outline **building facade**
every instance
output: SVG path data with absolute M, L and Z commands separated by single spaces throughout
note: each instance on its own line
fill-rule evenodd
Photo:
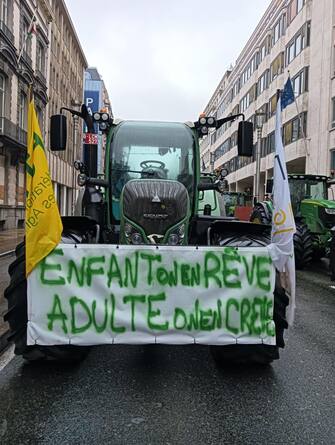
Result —
M 79 110 L 84 98 L 84 73 L 87 66 L 87 62 L 66 6 L 64 0 L 0 0 L 0 230 L 23 227 L 24 222 L 25 166 L 27 135 L 28 92 L 31 84 L 33 90 L 35 106 L 46 147 L 49 147 L 49 119 L 52 114 L 58 114 L 62 105 Z M 78 119 L 68 115 L 68 143 L 66 152 L 56 153 L 47 150 L 48 161 L 57 201 L 62 215 L 73 214 L 78 188 L 76 184 L 77 173 L 73 166 L 74 160 L 82 158 L 82 126 Z
M 79 110 L 84 99 L 84 73 L 87 66 L 87 62 L 64 0 L 50 0 L 51 7 L 54 19 L 51 24 L 50 31 L 49 91 L 49 101 L 47 109 L 48 118 L 54 114 L 59 114 L 61 106 Z M 73 215 L 78 190 L 77 183 L 77 172 L 73 166 L 75 159 L 82 159 L 82 141 L 83 135 L 82 124 L 77 117 L 73 117 L 67 112 L 67 149 L 63 152 L 49 152 L 49 166 L 52 179 L 54 183 L 54 189 L 61 215 Z M 49 134 L 47 134 L 46 140 L 48 147 Z
M 84 102 L 91 113 L 99 111 L 107 112 L 112 117 L 113 117 L 111 105 L 107 89 L 103 80 L 97 69 L 93 67 L 89 67 L 85 72 Z M 106 136 L 102 132 L 98 131 L 98 174 L 104 174 L 104 162 L 105 156 Z
M 273 175 L 275 141 L 274 136 L 277 99 L 277 90 L 282 89 L 290 74 L 297 103 L 288 106 L 282 113 L 283 135 L 288 172 L 334 175 L 335 169 L 335 8 L 333 0 L 273 0 L 232 68 L 225 73 L 205 109 L 205 113 L 219 118 L 234 114 L 243 113 L 246 119 L 254 123 L 255 132 L 254 137 L 255 146 L 257 137 L 256 126 L 261 127 L 261 185 L 260 198 L 264 197 L 265 181 Z M 230 172 L 227 178 L 232 191 L 245 191 L 253 193 L 255 186 L 256 163 L 254 158 L 237 157 L 237 130 L 238 122 L 235 121 L 208 135 L 201 143 L 201 154 L 204 167 L 208 170 L 224 167 Z
M 48 76 L 47 70 L 48 64 L 49 30 L 52 14 L 49 3 L 44 0 L 39 0 L 35 2 L 28 0 L 0 0 L 0 229 L 22 227 L 24 222 L 24 210 L 25 176 L 24 169 L 26 152 L 27 132 L 28 93 L 29 85 L 33 85 L 35 103 L 42 131 L 45 127 L 45 110 L 47 102 Z

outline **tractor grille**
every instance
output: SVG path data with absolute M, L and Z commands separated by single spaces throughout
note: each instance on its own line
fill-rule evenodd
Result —
M 131 180 L 125 186 L 123 192 L 123 213 L 125 217 L 142 227 L 147 235 L 155 234 L 164 235 L 168 228 L 185 218 L 187 215 L 189 204 L 189 200 L 188 193 L 184 185 L 178 182 L 166 180 L 140 179 L 142 180 Z
M 327 214 L 324 207 L 319 207 L 319 216 L 322 222 L 326 228 L 330 229 L 335 226 L 335 214 Z

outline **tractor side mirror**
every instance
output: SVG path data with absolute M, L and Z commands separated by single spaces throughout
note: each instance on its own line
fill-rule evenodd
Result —
M 250 122 L 245 121 L 241 121 L 239 122 L 238 131 L 238 156 L 245 156 L 249 157 L 253 156 L 253 124 Z
M 273 179 L 268 179 L 266 183 L 266 194 L 272 194 L 273 190 Z
M 62 114 L 52 115 L 50 119 L 51 119 L 50 126 L 50 147 L 51 151 L 63 151 L 66 149 L 67 133 L 67 121 L 66 116 Z

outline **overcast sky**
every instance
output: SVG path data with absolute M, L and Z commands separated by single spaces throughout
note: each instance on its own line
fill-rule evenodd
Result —
M 196 120 L 210 98 L 227 68 L 235 61 L 271 1 L 269 0 L 122 0 L 65 0 L 89 64 L 97 67 L 105 82 L 111 101 L 115 117 L 129 119 L 169 120 L 178 121 Z

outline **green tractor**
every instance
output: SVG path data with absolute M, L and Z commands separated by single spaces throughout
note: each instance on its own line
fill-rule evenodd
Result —
M 331 235 L 331 230 L 335 225 L 335 200 L 328 200 L 328 190 L 330 183 L 330 178 L 322 175 L 296 174 L 288 174 L 292 207 L 295 218 L 296 226 L 296 232 L 294 236 L 295 258 L 297 269 L 303 269 L 314 259 L 319 259 L 329 254 Z M 273 207 L 271 199 L 266 201 L 257 203 L 253 211 L 250 221 L 256 223 L 267 224 L 271 224 Z M 266 194 L 271 194 L 273 181 L 269 180 L 267 186 Z
M 232 216 L 226 213 L 225 198 L 226 191 L 223 191 L 224 189 L 228 189 L 228 184 L 225 180 L 222 184 L 222 191 L 215 190 L 203 190 L 199 191 L 198 198 L 198 214 L 200 215 L 225 216 Z M 200 179 L 200 183 L 207 184 L 212 184 L 219 180 L 223 180 L 228 173 L 224 168 L 219 174 L 211 173 L 201 173 Z
M 91 143 L 94 138 L 87 138 L 83 148 L 83 161 L 76 161 L 75 166 L 78 171 L 78 184 L 85 188 L 80 204 L 82 214 L 71 217 L 62 217 L 63 225 L 62 243 L 73 244 L 82 244 L 144 245 L 168 245 L 180 250 L 185 246 L 221 246 L 231 251 L 240 247 L 263 247 L 270 243 L 267 227 L 239 221 L 234 218 L 217 215 L 218 204 L 205 198 L 206 191 L 224 192 L 226 184 L 222 177 L 207 180 L 201 180 L 199 138 L 209 133 L 209 128 L 220 128 L 225 122 L 237 119 L 240 115 L 217 120 L 212 117 L 201 117 L 198 122 L 180 123 L 112 120 L 106 113 L 88 114 L 86 107 L 82 106 L 81 112 L 65 109 L 71 113 L 83 118 L 90 134 L 95 133 L 96 124 L 107 136 L 105 171 L 105 178 L 97 178 L 97 146 Z M 12 339 L 15 343 L 15 352 L 28 360 L 49 359 L 71 361 L 83 359 L 89 347 L 72 345 L 34 346 L 27 345 L 27 282 L 25 276 L 25 254 L 24 243 L 16 248 L 16 259 L 9 269 L 11 281 L 5 292 L 9 308 L 5 317 L 10 326 Z M 252 362 L 266 364 L 279 357 L 279 348 L 284 346 L 284 330 L 287 326 L 285 313 L 289 298 L 277 280 L 274 295 L 273 319 L 275 326 L 275 345 L 253 344 L 214 345 L 210 346 L 214 358 L 220 362 L 232 361 L 241 363 Z M 66 150 L 66 115 L 60 114 L 51 117 L 51 150 Z M 238 153 L 243 156 L 251 156 L 253 148 L 253 125 L 243 120 L 239 122 Z

